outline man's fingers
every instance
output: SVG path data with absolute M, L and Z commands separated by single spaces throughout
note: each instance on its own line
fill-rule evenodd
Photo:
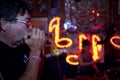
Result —
M 37 28 L 33 28 L 32 33 L 32 35 L 35 35 L 37 32 Z

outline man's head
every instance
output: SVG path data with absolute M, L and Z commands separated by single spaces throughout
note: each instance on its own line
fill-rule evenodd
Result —
M 23 39 L 26 34 L 28 31 L 29 27 L 28 23 L 30 19 L 30 15 L 29 14 L 30 8 L 27 2 L 23 0 L 4 0 L 0 1 L 0 41 L 2 41 L 9 45 L 9 46 L 13 46 L 11 45 Z
M 90 49 L 91 42 L 90 44 L 89 40 L 83 40 L 82 45 L 83 48 L 87 50 Z

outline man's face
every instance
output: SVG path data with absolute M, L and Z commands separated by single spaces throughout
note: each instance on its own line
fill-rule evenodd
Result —
M 16 22 L 9 22 L 10 25 L 9 26 L 7 32 L 8 37 L 12 43 L 13 44 L 14 44 L 21 45 L 16 43 L 18 43 L 18 42 L 24 39 L 24 36 L 29 34 L 29 29 L 32 27 L 29 27 L 28 23 L 30 19 L 30 16 L 27 11 L 26 11 L 24 15 L 22 16 L 18 14 L 16 18 L 17 19 Z
M 85 47 L 84 45 L 84 49 L 87 51 L 90 50 L 91 46 L 90 48 L 90 45 L 86 45 Z

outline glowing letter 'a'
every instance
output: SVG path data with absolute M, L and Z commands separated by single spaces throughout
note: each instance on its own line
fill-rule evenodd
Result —
M 62 38 L 58 37 L 60 36 L 59 32 L 60 33 L 59 29 L 60 30 L 59 28 L 60 24 L 60 18 L 58 17 L 53 18 L 50 22 L 49 27 L 49 32 L 52 32 L 54 28 L 55 32 L 54 30 L 55 34 L 55 43 L 57 47 L 62 48 L 66 48 L 71 46 L 72 44 L 72 40 L 68 38 Z M 65 45 L 61 45 L 58 43 L 63 41 L 66 41 L 68 43 Z

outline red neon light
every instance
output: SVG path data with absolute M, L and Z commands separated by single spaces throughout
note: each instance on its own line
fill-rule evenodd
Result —
M 79 64 L 78 59 L 78 55 L 68 55 L 66 58 L 66 62 L 70 64 L 71 65 L 78 65 Z M 72 59 L 76 60 L 74 61 L 70 60 Z
M 60 22 L 60 18 L 58 17 L 53 18 L 50 22 L 49 27 L 49 32 L 50 32 L 54 31 L 52 30 L 55 29 L 54 33 L 55 31 L 55 40 L 54 41 L 57 47 L 62 48 L 67 48 L 71 46 L 72 44 L 72 40 L 69 38 L 59 38 L 60 34 L 59 35 L 60 31 L 59 32 L 60 28 L 59 30 Z M 58 44 L 63 41 L 67 41 L 67 44 L 64 45 Z M 56 21 L 56 25 L 55 23 Z
M 113 41 L 116 39 L 120 40 L 120 36 L 114 36 L 112 37 L 111 37 L 110 41 L 112 45 L 116 47 L 116 48 L 120 48 L 120 45 L 117 44 Z

